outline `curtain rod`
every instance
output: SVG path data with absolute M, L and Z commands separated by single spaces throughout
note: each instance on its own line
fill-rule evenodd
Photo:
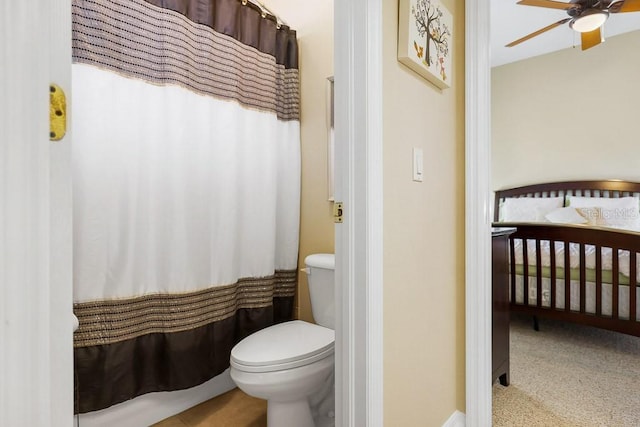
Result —
M 276 20 L 279 29 L 280 25 L 284 25 L 288 26 L 288 24 L 282 19 L 277 15 L 270 10 L 263 4 L 257 0 L 242 0 L 242 4 L 245 5 L 249 2 L 260 8 L 264 18 L 266 13 L 267 14 L 274 16 Z

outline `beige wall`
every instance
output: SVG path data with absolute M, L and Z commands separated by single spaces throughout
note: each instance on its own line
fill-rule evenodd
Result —
M 332 203 L 327 201 L 327 134 L 325 106 L 326 78 L 333 75 L 333 0 L 315 0 L 311 2 L 295 0 L 266 0 L 262 2 L 274 13 L 281 17 L 289 26 L 297 31 L 299 46 L 299 63 L 301 87 L 301 124 L 302 170 L 301 217 L 299 264 L 299 268 L 304 268 L 304 258 L 311 253 L 334 253 L 334 227 L 332 213 Z M 299 273 L 299 290 L 296 300 L 296 312 L 299 319 L 312 321 L 306 274 Z
M 578 48 L 569 49 L 494 68 L 492 74 L 492 184 L 494 190 L 517 185 L 559 180 L 582 179 L 640 179 L 639 157 L 640 153 L 640 117 L 639 113 L 640 85 L 637 74 L 640 69 L 640 31 L 609 38 L 604 44 L 583 52 Z
M 455 17 L 452 80 L 452 88 L 441 91 L 397 61 L 397 35 L 398 7 L 397 0 L 386 0 L 383 9 L 384 183 L 384 407 L 385 426 L 441 426 L 456 409 L 464 411 L 464 315 L 464 17 L 464 0 L 442 1 Z M 424 183 L 412 182 L 412 147 L 422 148 L 424 152 Z
M 385 0 L 384 5 L 383 35 L 384 121 L 384 372 L 385 426 L 441 426 L 456 409 L 464 411 L 464 70 L 464 0 L 449 0 L 444 3 L 455 16 L 455 66 L 452 76 L 453 88 L 440 91 L 397 61 L 397 0 Z M 333 74 L 333 2 L 323 0 L 310 3 L 290 0 L 267 0 L 266 5 L 299 31 L 302 102 L 302 159 L 303 171 L 300 267 L 308 253 L 334 251 L 334 236 L 330 202 L 326 201 L 326 142 L 324 84 L 326 77 Z M 412 182 L 411 155 L 413 146 L 424 149 L 425 173 L 423 184 Z M 310 319 L 306 277 L 301 275 L 300 318 Z

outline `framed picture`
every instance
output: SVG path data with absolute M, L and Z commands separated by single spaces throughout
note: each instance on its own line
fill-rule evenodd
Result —
M 399 0 L 398 54 L 398 60 L 441 89 L 450 87 L 451 79 L 453 18 L 451 14 L 439 0 Z

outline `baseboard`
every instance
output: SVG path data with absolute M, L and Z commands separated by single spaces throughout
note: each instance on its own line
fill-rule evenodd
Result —
M 442 427 L 465 427 L 466 423 L 466 419 L 465 414 L 457 410 L 456 410 L 443 425 Z
M 225 372 L 198 386 L 185 390 L 169 392 L 150 393 L 102 410 L 79 415 L 79 426 L 84 427 L 102 427 L 107 426 L 132 427 L 149 426 L 171 416 L 179 413 L 211 398 L 235 388 L 228 369 Z

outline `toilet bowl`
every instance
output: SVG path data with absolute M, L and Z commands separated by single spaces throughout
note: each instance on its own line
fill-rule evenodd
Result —
M 334 389 L 334 346 L 335 336 L 333 328 L 334 283 L 333 278 L 334 259 L 333 254 L 315 254 L 307 257 L 305 261 L 309 282 L 312 311 L 318 324 L 297 320 L 281 323 L 261 330 L 240 341 L 231 351 L 231 377 L 239 388 L 249 395 L 267 400 L 267 422 L 269 427 L 308 427 L 333 425 Z
M 309 404 L 310 397 L 321 390 L 326 383 L 333 381 L 334 355 L 334 331 L 324 327 L 301 321 L 292 321 L 273 326 L 257 332 L 239 343 L 233 348 L 231 356 L 231 377 L 241 390 L 252 396 L 267 400 L 267 419 L 269 427 L 287 426 L 314 427 L 312 410 Z

